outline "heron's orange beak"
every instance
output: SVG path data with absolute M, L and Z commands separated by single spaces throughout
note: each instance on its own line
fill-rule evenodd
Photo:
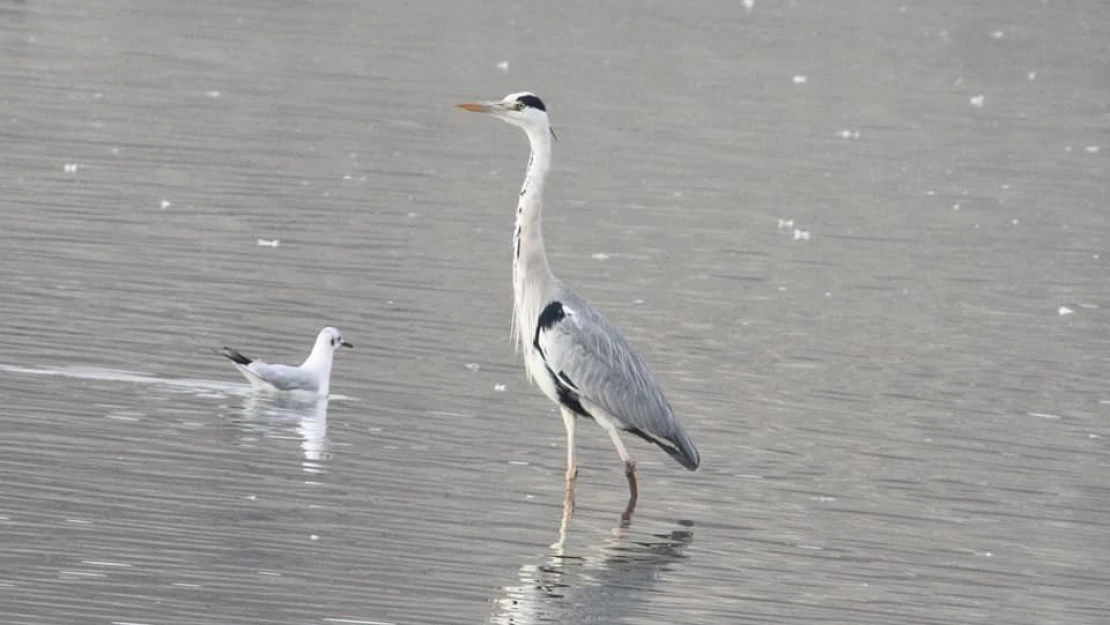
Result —
M 496 112 L 499 108 L 490 103 L 478 102 L 470 102 L 464 103 L 457 104 L 457 107 L 470 112 L 487 113 Z

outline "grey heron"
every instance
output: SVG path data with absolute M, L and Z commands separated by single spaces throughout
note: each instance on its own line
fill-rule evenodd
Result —
M 468 111 L 488 114 L 523 129 L 530 143 L 531 152 L 517 207 L 513 240 L 513 322 L 514 344 L 523 354 L 528 379 L 536 383 L 545 395 L 559 406 L 567 434 L 566 505 L 572 509 L 577 473 L 575 442 L 577 417 L 591 418 L 608 433 L 624 465 L 630 496 L 622 519 L 628 522 L 638 500 L 636 465 L 619 436 L 620 431 L 629 432 L 659 446 L 688 470 L 697 470 L 701 457 L 662 393 L 662 389 L 625 337 L 583 298 L 552 274 L 545 251 L 541 228 L 542 195 L 551 164 L 553 134 L 545 104 L 535 94 L 520 91 L 497 101 L 464 103 L 457 106 Z
M 229 359 L 255 389 L 273 391 L 304 391 L 318 394 L 326 397 L 329 393 L 331 372 L 334 352 L 341 347 L 352 348 L 352 344 L 343 339 L 338 329 L 331 327 L 326 327 L 318 334 L 312 350 L 304 362 L 298 366 L 265 363 L 261 360 L 249 358 L 237 351 L 226 346 L 217 353 Z

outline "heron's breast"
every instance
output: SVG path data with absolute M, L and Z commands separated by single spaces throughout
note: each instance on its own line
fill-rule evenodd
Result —
M 533 380 L 544 394 L 546 396 L 553 401 L 558 401 L 558 392 L 557 387 L 538 350 L 530 346 L 525 351 L 525 366 L 530 379 Z

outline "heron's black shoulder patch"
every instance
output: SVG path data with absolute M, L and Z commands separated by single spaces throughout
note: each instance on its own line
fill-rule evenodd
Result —
M 555 301 L 547 305 L 540 314 L 538 319 L 537 326 L 537 330 L 544 330 L 549 329 L 565 317 L 565 312 L 561 302 Z
M 517 98 L 517 102 L 521 103 L 527 106 L 535 108 L 542 111 L 546 111 L 545 105 L 541 99 L 534 95 L 528 94 L 529 95 L 524 95 Z
M 549 304 L 543 309 L 538 318 L 535 334 L 533 338 L 533 345 L 539 352 L 541 357 L 545 357 L 542 347 L 540 345 L 540 333 L 551 328 L 565 317 L 566 313 L 561 302 L 555 301 Z

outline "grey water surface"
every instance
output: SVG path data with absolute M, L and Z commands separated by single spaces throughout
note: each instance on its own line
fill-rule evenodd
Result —
M 11 625 L 603 623 L 1099 624 L 1110 614 L 1110 224 L 1107 191 L 1110 123 L 1110 8 L 1096 0 L 677 2 L 657 0 L 444 2 L 183 0 L 0 0 L 0 623 Z M 641 505 L 630 529 L 617 528 L 626 490 L 618 459 L 600 428 L 581 425 L 578 511 L 559 550 L 565 432 L 554 407 L 526 382 L 509 340 L 511 219 L 528 148 L 518 129 L 453 109 L 456 102 L 528 89 L 543 96 L 559 136 L 545 205 L 546 238 L 554 269 L 624 329 L 651 365 L 702 454 L 702 470 L 690 474 L 645 442 L 627 440 L 640 468 Z M 357 348 L 337 354 L 330 401 L 252 396 L 232 365 L 211 352 L 224 345 L 277 362 L 298 362 L 321 327 L 335 324 Z

